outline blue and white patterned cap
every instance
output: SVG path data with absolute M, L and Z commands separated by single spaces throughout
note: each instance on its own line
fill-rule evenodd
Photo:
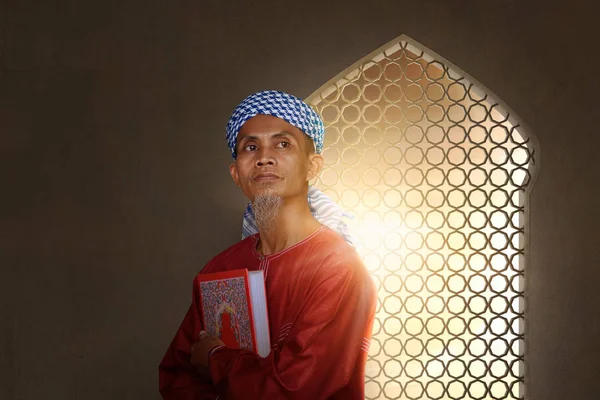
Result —
M 235 148 L 237 138 L 239 131 L 244 123 L 251 118 L 259 114 L 275 116 L 285 121 L 299 129 L 312 139 L 315 145 L 315 149 L 316 153 L 321 153 L 323 148 L 324 125 L 318 114 L 307 104 L 295 96 L 279 91 L 270 90 L 255 93 L 244 99 L 236 108 L 233 112 L 227 124 L 226 131 L 226 139 L 234 160 L 236 157 Z

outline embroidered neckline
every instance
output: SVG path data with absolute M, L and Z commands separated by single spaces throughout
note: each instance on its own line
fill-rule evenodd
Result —
M 275 253 L 268 255 L 264 255 L 260 254 L 257 250 L 259 239 L 259 235 L 258 233 L 251 236 L 253 242 L 252 247 L 252 254 L 257 258 L 261 260 L 270 260 L 278 257 L 304 244 L 309 241 L 320 233 L 327 228 L 325 226 L 321 226 L 321 227 L 311 234 L 297 243 L 287 248 Z

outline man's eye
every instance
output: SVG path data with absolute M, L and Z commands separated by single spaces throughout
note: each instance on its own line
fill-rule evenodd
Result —
M 290 146 L 290 144 L 291 143 L 283 141 L 285 142 L 279 142 L 277 145 L 278 148 L 286 148 Z
M 255 151 L 257 148 L 257 146 L 253 144 L 249 144 L 251 145 L 244 146 L 243 150 L 244 149 L 246 151 Z

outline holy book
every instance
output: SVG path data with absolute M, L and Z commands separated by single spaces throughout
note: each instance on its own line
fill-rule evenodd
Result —
M 265 283 L 262 271 L 249 271 L 245 269 L 238 269 L 229 271 L 200 275 L 198 279 L 203 324 L 207 332 L 221 339 L 227 347 L 252 351 L 265 358 L 270 353 L 270 338 Z

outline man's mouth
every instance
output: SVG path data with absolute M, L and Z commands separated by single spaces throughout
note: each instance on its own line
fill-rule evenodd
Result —
M 252 177 L 252 181 L 259 182 L 269 182 L 278 180 L 281 178 L 277 175 L 272 173 L 263 173 L 255 175 Z

